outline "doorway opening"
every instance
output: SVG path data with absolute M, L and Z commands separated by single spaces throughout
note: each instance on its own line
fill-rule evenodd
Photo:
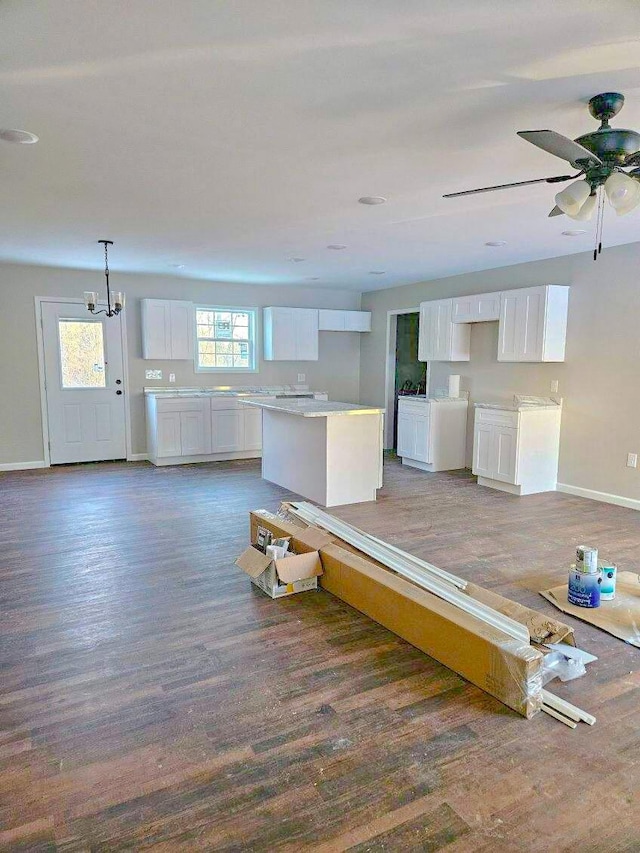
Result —
M 419 308 L 388 312 L 387 344 L 386 393 L 385 449 L 397 449 L 397 420 L 398 398 L 405 395 L 425 394 L 427 383 L 427 363 L 418 361 L 419 315 Z

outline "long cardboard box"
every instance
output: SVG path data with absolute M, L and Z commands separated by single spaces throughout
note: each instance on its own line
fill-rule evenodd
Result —
M 476 685 L 528 719 L 539 711 L 542 703 L 541 652 L 530 645 L 524 645 L 451 604 L 353 553 L 332 544 L 322 548 L 320 554 L 323 566 L 321 586 Z

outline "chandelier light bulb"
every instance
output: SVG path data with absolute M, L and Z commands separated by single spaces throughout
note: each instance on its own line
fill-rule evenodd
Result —
M 555 200 L 556 204 L 563 212 L 571 217 L 575 218 L 591 194 L 591 188 L 587 181 L 581 180 L 573 183 L 556 195 Z
M 606 181 L 604 185 L 605 192 L 609 201 L 619 216 L 624 215 L 632 211 L 640 202 L 640 183 L 635 179 L 621 172 L 614 172 Z

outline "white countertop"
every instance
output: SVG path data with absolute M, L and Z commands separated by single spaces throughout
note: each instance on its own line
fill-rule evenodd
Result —
M 241 400 L 243 405 L 252 406 L 304 417 L 327 417 L 351 415 L 373 415 L 384 414 L 385 408 L 370 407 L 340 402 L 303 399 L 295 400 L 278 400 L 264 401 L 254 400 Z
M 547 398 L 533 398 L 519 399 L 517 397 L 512 401 L 478 402 L 474 403 L 476 408 L 499 410 L 504 411 L 519 412 L 537 410 L 558 410 L 562 408 L 562 403 L 561 399 Z
M 292 386 L 244 386 L 232 387 L 228 386 L 208 387 L 144 387 L 145 396 L 157 396 L 165 399 L 183 397 L 235 397 L 278 396 L 295 397 L 299 395 L 325 394 L 325 391 L 312 391 L 306 386 Z

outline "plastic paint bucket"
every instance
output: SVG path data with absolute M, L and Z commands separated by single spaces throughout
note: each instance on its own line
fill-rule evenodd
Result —
M 594 572 L 584 572 L 573 568 L 569 570 L 568 591 L 568 602 L 574 605 L 589 608 L 595 608 L 600 607 L 602 578 L 602 573 L 597 570 Z
M 615 598 L 615 592 L 617 569 L 616 565 L 607 561 L 600 561 L 599 565 L 602 575 L 602 581 L 600 595 L 602 601 L 611 600 Z

